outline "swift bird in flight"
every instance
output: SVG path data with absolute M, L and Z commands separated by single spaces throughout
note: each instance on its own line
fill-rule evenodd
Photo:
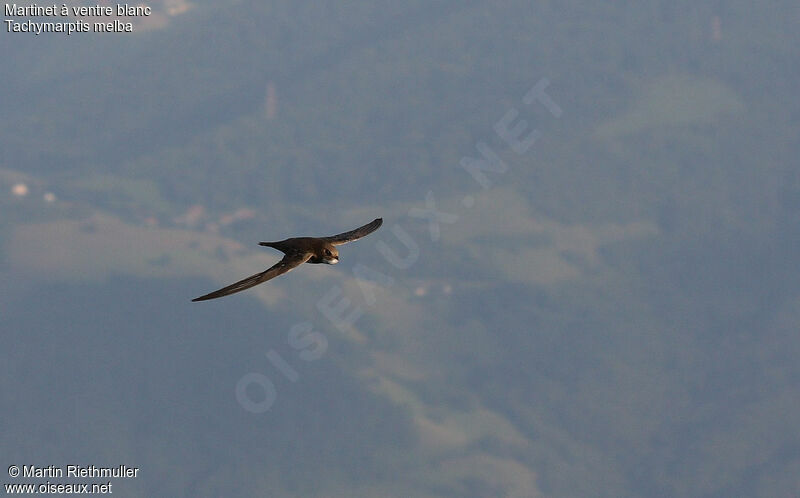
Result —
M 378 218 L 367 224 L 347 232 L 327 237 L 295 237 L 276 242 L 260 242 L 259 245 L 275 248 L 285 254 L 279 262 L 263 272 L 256 274 L 223 288 L 192 300 L 193 302 L 209 300 L 229 295 L 244 290 L 288 272 L 303 263 L 320 264 L 318 263 L 335 264 L 339 262 L 337 246 L 360 239 L 378 229 L 382 224 L 382 218 Z

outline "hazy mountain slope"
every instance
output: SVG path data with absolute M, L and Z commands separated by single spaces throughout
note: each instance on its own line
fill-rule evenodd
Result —
M 144 467 L 146 476 L 124 490 L 142 495 L 421 496 L 785 496 L 797 491 L 798 447 L 798 271 L 800 184 L 796 170 L 800 127 L 797 8 L 787 0 L 762 9 L 743 2 L 699 6 L 688 2 L 494 2 L 324 2 L 305 8 L 289 1 L 200 4 L 165 30 L 98 39 L 15 36 L 0 83 L 9 97 L 0 101 L 0 182 L 4 192 L 25 173 L 33 195 L 0 199 L 2 330 L 9 347 L 1 360 L 3 405 L 10 408 L 2 443 L 17 459 L 58 460 L 73 454 Z M 205 306 L 187 300 L 275 261 L 254 242 L 297 234 L 321 234 L 381 215 L 387 224 L 371 238 L 347 247 L 339 267 L 304 267 L 263 289 Z M 251 415 L 236 402 L 235 383 L 249 371 L 265 374 L 279 393 L 272 411 Z M 463 156 L 476 156 L 476 141 L 489 143 L 510 168 L 485 191 L 458 165 Z M 528 153 L 519 156 L 497 137 L 492 126 L 512 107 L 543 136 Z M 303 361 L 288 340 L 291 326 L 308 321 L 328 338 L 328 350 L 318 362 Z M 320 311 L 319 301 L 335 289 L 365 312 L 352 327 L 340 329 Z M 381 255 L 378 241 L 404 254 L 395 224 L 415 242 L 419 258 L 401 269 Z M 543 77 L 563 116 L 522 104 L 523 94 Z M 438 210 L 456 215 L 435 240 L 419 212 L 430 192 Z M 356 262 L 394 279 L 370 284 L 354 277 Z M 276 351 L 299 376 L 291 381 L 265 355 Z M 225 225 L 220 220 L 242 206 L 255 209 L 254 217 Z M 268 84 L 277 95 L 276 116 L 267 116 Z M 205 207 L 195 224 L 186 221 L 191 204 Z M 59 201 L 45 206 L 41 194 L 53 190 Z

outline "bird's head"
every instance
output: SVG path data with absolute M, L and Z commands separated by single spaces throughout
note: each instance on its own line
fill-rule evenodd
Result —
M 335 264 L 339 262 L 339 257 L 338 250 L 331 244 L 326 244 L 323 248 L 322 255 L 322 262 L 329 264 Z

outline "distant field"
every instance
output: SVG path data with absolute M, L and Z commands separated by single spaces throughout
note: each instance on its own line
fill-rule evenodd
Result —
M 745 107 L 741 98 L 730 88 L 717 80 L 688 76 L 670 75 L 655 80 L 644 86 L 631 109 L 602 123 L 596 130 L 596 136 L 606 139 L 634 134 L 649 129 L 668 126 L 683 126 L 695 124 L 712 123 L 721 116 L 728 114 L 736 114 L 742 112 Z

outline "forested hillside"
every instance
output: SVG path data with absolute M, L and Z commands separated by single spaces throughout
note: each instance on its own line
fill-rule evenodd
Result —
M 78 456 L 99 464 L 139 464 L 145 477 L 119 486 L 140 496 L 794 496 L 800 492 L 800 336 L 800 182 L 799 11 L 795 2 L 609 2 L 335 1 L 244 0 L 224 3 L 200 1 L 164 26 L 125 36 L 2 34 L 6 69 L 0 75 L 0 313 L 6 350 L 0 359 L 0 398 L 8 414 L 0 445 L 15 463 L 28 459 L 44 464 Z M 255 242 L 342 231 L 381 215 L 387 223 L 374 237 L 345 248 L 339 268 L 306 265 L 256 291 L 208 304 L 189 304 L 189 299 L 278 261 Z M 279 394 L 268 413 L 251 414 L 236 402 L 235 385 L 248 372 L 265 373 Z M 496 123 L 511 109 L 542 135 L 528 151 L 518 154 L 496 134 Z M 479 156 L 478 142 L 488 144 L 508 167 L 484 190 L 462 166 L 462 158 Z M 294 325 L 309 322 L 327 337 L 327 351 L 318 361 L 304 361 L 286 337 Z M 335 287 L 365 312 L 350 328 L 336 327 L 318 304 Z M 403 253 L 396 226 L 415 242 L 419 257 L 406 267 L 390 264 L 376 244 L 380 241 Z M 522 99 L 542 79 L 562 114 Z M 428 198 L 449 215 L 434 235 L 421 212 Z M 292 381 L 264 356 L 276 350 L 299 375 Z M 365 283 L 352 274 L 358 262 L 388 278 Z M 10 193 L 23 183 L 31 194 Z

